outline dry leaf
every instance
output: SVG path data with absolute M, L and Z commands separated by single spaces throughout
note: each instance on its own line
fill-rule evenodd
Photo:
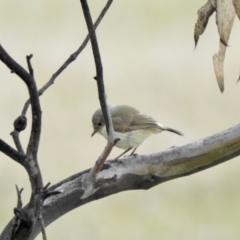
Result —
M 236 13 L 240 21 L 240 0 L 232 0 Z
M 226 46 L 220 41 L 219 45 L 219 49 L 218 53 L 214 54 L 213 57 L 213 62 L 215 74 L 217 79 L 220 90 L 222 93 L 224 90 L 224 71 L 223 66 L 225 55 L 226 50 Z
M 209 1 L 212 5 L 215 9 L 216 7 L 216 1 L 218 0 L 209 0 Z
M 236 15 L 232 0 L 217 0 L 217 6 L 216 10 L 217 18 L 218 30 L 220 37 L 220 42 L 219 49 L 218 53 L 214 54 L 213 57 L 213 62 L 214 66 L 215 74 L 217 78 L 218 84 L 221 91 L 222 93 L 224 90 L 224 74 L 223 65 L 225 57 L 226 47 L 227 46 L 232 27 L 235 16 Z
M 228 42 L 234 19 L 236 14 L 233 4 L 232 0 L 217 0 L 216 11 L 217 23 L 218 27 L 218 31 L 222 42 L 226 45 L 228 45 Z
M 234 7 L 237 15 L 240 21 L 240 0 L 232 0 L 233 2 Z M 240 76 L 239 75 L 238 82 L 240 80 Z
M 199 40 L 199 36 L 203 33 L 207 25 L 209 19 L 212 14 L 215 10 L 215 9 L 211 2 L 209 0 L 207 3 L 198 10 L 198 17 L 197 21 L 195 25 L 194 33 L 195 47 L 196 48 L 198 40 Z M 215 0 L 211 0 L 213 1 Z

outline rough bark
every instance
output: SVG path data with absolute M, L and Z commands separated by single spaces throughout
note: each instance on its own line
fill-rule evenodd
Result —
M 115 161 L 107 161 L 99 173 L 96 178 L 95 188 L 100 188 L 86 199 L 80 199 L 84 193 L 83 182 L 85 175 L 89 173 L 89 169 L 72 176 L 50 187 L 49 191 L 60 191 L 61 193 L 55 196 L 51 196 L 45 200 L 43 208 L 43 216 L 46 226 L 50 224 L 61 216 L 74 209 L 90 202 L 96 200 L 124 191 L 129 190 L 148 189 L 166 181 L 181 177 L 190 175 L 214 166 L 234 158 L 240 154 L 240 123 L 232 128 L 216 134 L 181 146 L 170 148 L 164 151 L 145 155 L 140 155 L 131 157 L 127 157 L 121 160 Z M 11 230 L 13 220 L 11 220 L 4 230 L 0 238 L 1 240 L 6 238 Z M 34 239 L 41 231 L 39 223 L 34 229 L 30 239 Z

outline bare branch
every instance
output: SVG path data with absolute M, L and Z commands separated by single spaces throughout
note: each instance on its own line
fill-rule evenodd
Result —
M 87 36 L 83 43 L 77 51 L 73 53 L 60 69 L 54 74 L 48 83 L 43 86 L 38 92 L 36 86 L 33 76 L 34 75 L 30 60 L 33 55 L 27 56 L 28 67 L 30 74 L 12 59 L 0 45 L 0 59 L 10 68 L 12 73 L 16 73 L 26 84 L 29 91 L 30 99 L 25 103 L 24 108 L 20 117 L 25 117 L 29 104 L 31 104 L 32 112 L 32 128 L 29 143 L 27 149 L 27 155 L 23 156 L 5 143 L 4 141 L 0 140 L 0 150 L 23 165 L 27 171 L 30 178 L 32 189 L 32 193 L 30 202 L 26 211 L 19 208 L 15 208 L 15 214 L 17 219 L 22 219 L 22 221 L 18 220 L 18 229 L 21 227 L 24 238 L 28 238 L 31 232 L 30 228 L 33 227 L 36 219 L 36 213 L 39 212 L 41 218 L 42 210 L 42 201 L 47 197 L 60 194 L 62 191 L 52 191 L 44 188 L 42 188 L 42 179 L 40 170 L 38 165 L 37 158 L 38 147 L 40 138 L 41 128 L 41 112 L 39 100 L 39 96 L 52 84 L 53 84 L 56 78 L 71 62 L 75 60 L 87 44 L 89 40 L 89 36 Z M 14 125 L 15 129 L 12 134 L 15 143 L 19 152 L 24 153 L 24 152 L 19 139 L 19 133 L 20 129 Z M 96 28 L 104 16 L 111 4 L 113 0 L 109 0 L 95 23 L 94 28 Z M 46 236 L 42 220 L 41 224 L 44 237 Z M 20 227 L 21 222 L 29 223 L 29 227 L 25 225 Z M 20 235 L 15 237 L 18 239 Z M 21 156 L 20 161 L 18 158 Z
M 47 83 L 40 89 L 39 88 L 38 95 L 40 96 L 53 84 L 58 76 L 67 68 L 69 64 L 76 60 L 76 59 L 86 46 L 89 41 L 89 34 L 88 34 L 78 49 L 78 50 L 71 54 L 70 56 L 59 69 L 55 72 Z M 94 29 L 96 29 L 110 7 L 113 0 L 108 0 L 105 6 L 102 10 L 99 16 L 94 24 Z M 30 104 L 30 99 L 28 99 L 24 105 L 21 115 L 26 115 L 26 113 Z
M 29 237 L 35 224 L 37 218 L 37 214 L 42 207 L 43 200 L 40 192 L 43 187 L 41 172 L 38 164 L 37 157 L 41 131 L 41 111 L 37 88 L 34 78 L 22 67 L 16 62 L 11 58 L 0 44 L 0 60 L 7 65 L 10 70 L 16 74 L 24 81 L 27 86 L 30 97 L 32 114 L 32 121 L 31 132 L 26 155 L 21 154 L 12 148 L 2 141 L 0 141 L 0 150 L 24 166 L 28 174 L 30 179 L 32 192 L 30 200 L 28 209 L 16 208 L 15 207 L 14 212 L 16 217 L 21 220 L 19 224 L 18 229 L 14 238 L 23 240 L 24 239 L 29 239 Z M 14 123 L 15 130 L 23 130 L 26 126 L 26 121 L 22 121 L 22 119 L 25 119 L 25 116 L 20 116 Z M 18 150 L 23 154 L 23 150 L 18 137 L 14 134 L 13 134 Z
M 34 56 L 31 54 L 27 56 L 26 55 L 27 63 L 30 75 L 33 77 L 34 77 L 34 71 L 32 67 L 31 60 L 31 58 Z
M 96 71 L 96 77 L 93 78 L 97 81 L 98 93 L 100 103 L 108 134 L 108 141 L 107 145 L 102 154 L 88 175 L 84 184 L 85 188 L 85 192 L 82 198 L 84 198 L 97 191 L 99 189 L 94 189 L 93 183 L 98 172 L 99 172 L 110 153 L 112 149 L 115 144 L 114 137 L 113 132 L 114 134 L 112 121 L 107 104 L 106 96 L 103 77 L 103 70 L 101 58 L 99 49 L 97 39 L 92 20 L 88 4 L 86 0 L 80 0 L 85 19 L 87 25 L 91 43 L 95 63 Z
M 14 221 L 10 237 L 10 240 L 13 240 L 15 236 L 16 232 L 17 231 L 20 224 L 20 221 L 17 216 L 16 218 L 15 216 Z M 16 187 L 17 195 L 17 208 L 21 208 L 20 209 L 22 208 L 22 203 L 21 194 L 23 190 L 23 188 L 20 190 L 19 190 L 17 185 L 14 187 Z
M 96 76 L 95 78 L 97 82 L 99 98 L 104 118 L 106 125 L 107 131 L 109 134 L 109 119 L 110 119 L 107 113 L 107 107 L 105 90 L 103 78 L 103 70 L 100 53 L 98 45 L 97 39 L 93 25 L 91 16 L 89 8 L 86 0 L 80 0 L 85 19 L 87 25 L 91 43 L 96 69 Z
M 22 165 L 24 165 L 25 161 L 25 156 L 20 153 L 14 149 L 9 145 L 1 139 L 0 140 L 0 151 L 2 152 L 9 157 L 17 162 Z
M 14 141 L 15 145 L 17 149 L 21 154 L 25 154 L 25 153 L 22 146 L 21 141 L 20 143 L 19 132 L 16 130 L 14 130 L 14 131 L 9 134 L 12 136 L 12 137 Z
M 22 203 L 21 194 L 23 190 L 23 188 L 20 189 L 20 191 L 18 187 L 16 184 L 17 198 L 17 208 L 22 208 Z
M 15 73 L 24 81 L 28 88 L 28 90 L 30 97 L 32 109 L 32 123 L 30 139 L 29 141 L 27 153 L 32 155 L 36 158 L 37 153 L 38 149 L 41 131 L 41 111 L 39 99 L 36 84 L 34 80 L 30 74 L 27 71 L 11 58 L 1 45 L 0 46 L 0 60 L 7 65 L 10 70 Z
M 45 228 L 44 220 L 42 216 L 42 212 L 39 216 L 39 219 L 38 219 L 40 222 L 41 229 L 43 240 L 47 240 L 47 236 Z
M 90 171 L 89 174 L 86 175 L 85 180 L 83 180 L 84 193 L 81 197 L 81 199 L 84 199 L 95 193 L 100 188 L 95 188 L 94 185 L 95 180 L 97 175 L 100 171 L 104 163 L 111 152 L 115 144 L 108 141 L 106 146 L 99 158 L 96 162 L 94 166 Z
M 95 185 L 99 190 L 85 199 L 79 199 L 79 195 L 83 195 L 85 190 L 83 186 L 85 176 L 89 174 L 89 169 L 74 175 L 49 188 L 50 191 L 58 191 L 62 193 L 48 198 L 44 201 L 44 221 L 47 226 L 66 213 L 76 208 L 92 201 L 106 197 L 113 194 L 128 190 L 147 189 L 151 188 L 161 183 L 181 177 L 190 175 L 217 165 L 240 155 L 240 124 L 231 128 L 211 136 L 180 146 L 168 149 L 161 152 L 145 155 L 141 155 L 129 157 L 116 161 L 107 161 L 96 177 Z M 0 238 L 4 236 L 10 231 L 13 222 L 10 222 L 3 232 Z M 30 240 L 34 238 L 41 230 L 39 224 L 34 230 Z

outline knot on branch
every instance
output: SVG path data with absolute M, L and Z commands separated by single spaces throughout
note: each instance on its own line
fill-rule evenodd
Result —
M 20 131 L 18 132 L 25 130 L 25 129 L 27 125 L 27 118 L 24 116 L 22 115 L 20 116 L 15 120 L 13 125 L 14 125 L 15 130 Z

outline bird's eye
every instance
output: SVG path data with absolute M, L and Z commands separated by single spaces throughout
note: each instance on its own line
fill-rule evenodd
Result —
M 102 125 L 101 121 L 99 124 L 98 122 L 98 126 L 102 126 Z

